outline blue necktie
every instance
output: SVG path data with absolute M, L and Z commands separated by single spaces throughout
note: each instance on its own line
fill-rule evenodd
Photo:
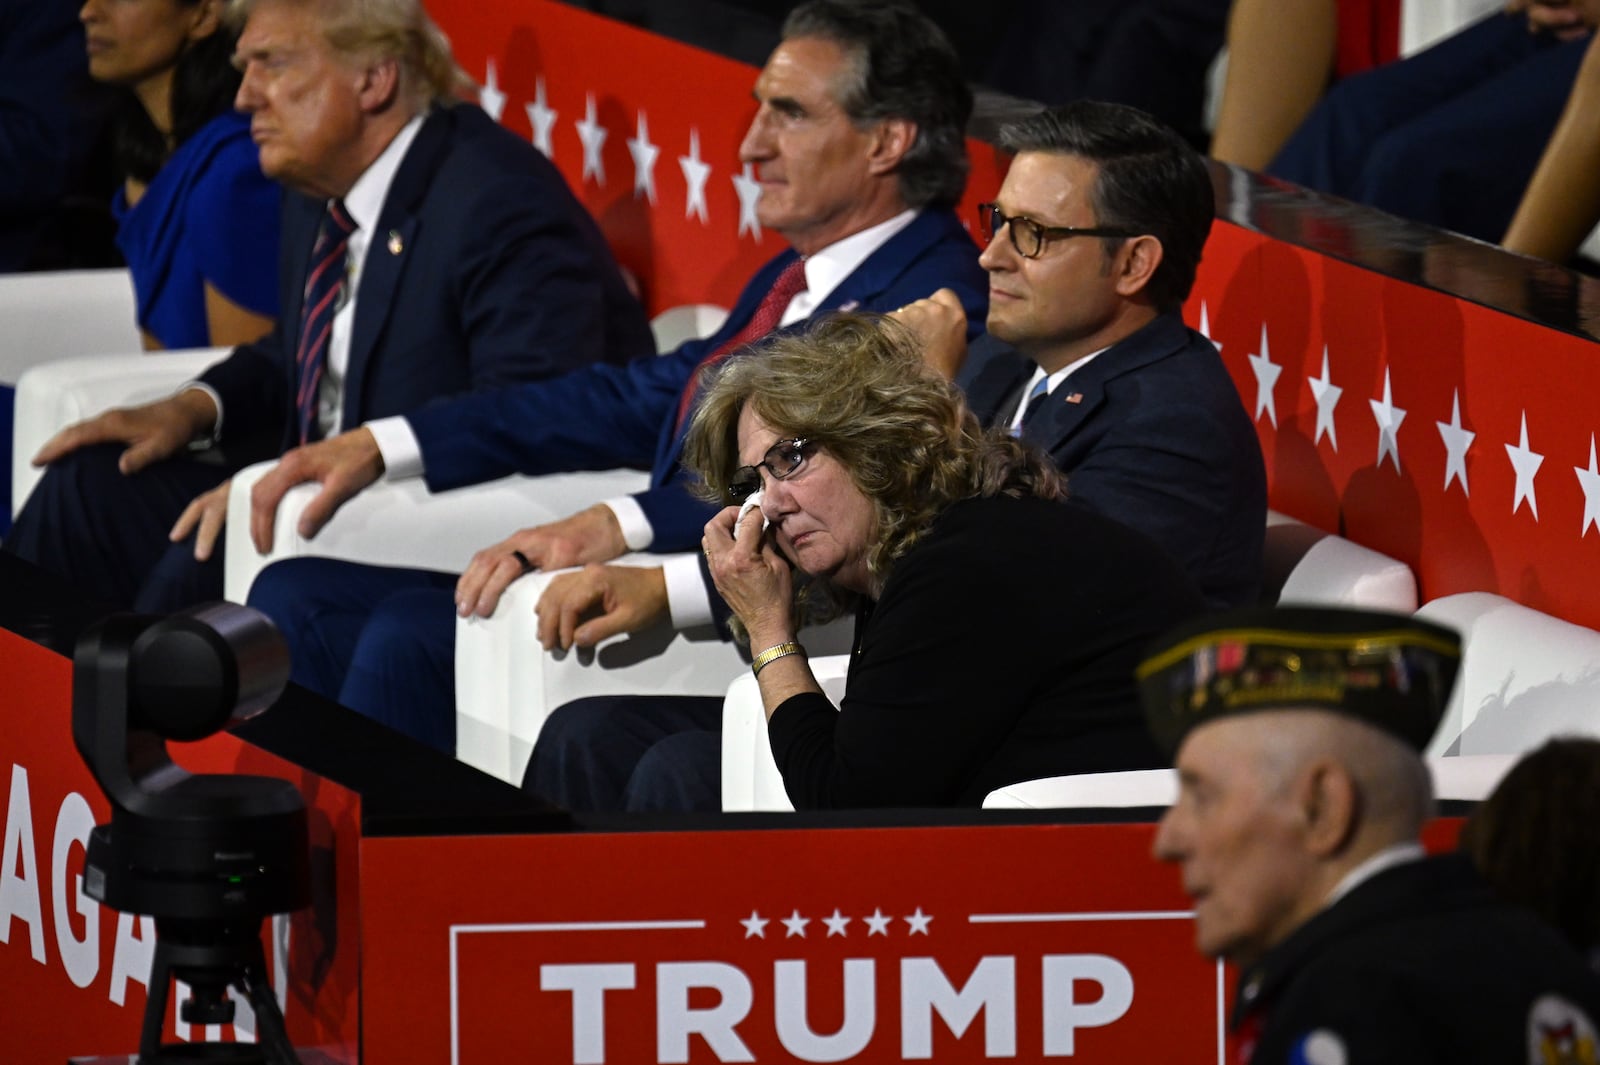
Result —
M 1045 376 L 1038 379 L 1026 398 L 1022 417 L 1012 430 L 1012 436 L 1021 437 L 1026 426 L 1042 406 L 1049 392 L 1049 377 Z
M 296 354 L 299 441 L 303 444 L 320 435 L 316 420 L 319 387 L 324 371 L 334 317 L 343 303 L 342 295 L 346 287 L 346 262 L 349 236 L 357 228 L 339 200 L 329 201 L 327 213 L 321 223 L 311 256 L 311 267 L 303 291 L 302 320 Z

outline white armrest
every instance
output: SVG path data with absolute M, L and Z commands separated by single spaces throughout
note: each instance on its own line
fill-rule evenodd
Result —
M 475 552 L 525 528 L 564 518 L 599 501 L 647 488 L 649 475 L 639 471 L 621 470 L 558 474 L 538 478 L 513 477 L 447 492 L 430 493 L 421 479 L 376 483 L 345 504 L 314 539 L 306 540 L 295 531 L 304 508 L 320 488 L 314 484 L 299 485 L 286 494 L 275 518 L 273 551 L 265 555 L 257 552 L 249 536 L 250 489 L 275 463 L 265 461 L 237 473 L 229 495 L 225 565 L 225 597 L 242 603 L 258 572 L 273 561 L 298 556 L 330 557 L 374 564 L 460 572 Z
M 728 310 L 713 304 L 685 304 L 669 308 L 657 314 L 651 321 L 651 329 L 658 352 L 665 353 L 672 351 L 686 341 L 710 336 L 720 328 L 727 317 Z
M 984 798 L 984 808 L 1033 809 L 1086 808 L 1169 807 L 1178 793 L 1177 775 L 1171 768 L 1062 776 L 1021 782 L 997 789 Z M 1514 755 L 1480 755 L 1427 759 L 1437 799 L 1479 801 L 1487 797 L 1516 760 Z
M 676 633 L 666 622 L 636 634 L 606 639 L 595 650 L 547 654 L 538 647 L 534 606 L 555 574 L 533 573 L 511 585 L 492 618 L 458 620 L 456 650 L 457 759 L 507 781 L 519 783 L 541 725 L 555 708 L 582 697 L 632 694 L 716 696 L 727 691 L 729 680 L 748 670 L 735 645 L 720 639 L 712 629 Z M 820 653 L 849 647 L 854 619 L 842 619 L 822 628 L 803 630 L 800 640 Z M 617 559 L 619 565 L 660 566 L 664 555 L 634 554 Z
M 1177 775 L 1171 768 L 1060 776 L 1016 783 L 992 791 L 984 800 L 984 808 L 1109 808 L 1170 806 L 1177 796 Z
M 15 383 L 27 369 L 64 358 L 102 352 L 136 352 L 142 345 L 136 322 L 136 304 L 128 270 L 110 269 L 10 274 L 0 279 L 0 321 L 6 324 L 0 339 L 0 382 Z
M 1409 566 L 1398 560 L 1274 512 L 1269 511 L 1263 555 L 1263 591 L 1278 605 L 1324 605 L 1412 613 L 1418 602 L 1416 579 Z
M 61 360 L 34 367 L 23 373 L 17 385 L 14 437 L 12 496 L 13 513 L 19 509 L 43 472 L 32 467 L 29 460 L 50 437 L 63 428 L 114 407 L 141 404 L 164 397 L 228 354 L 231 349 L 210 348 L 143 354 L 95 355 Z
M 724 706 L 722 742 L 722 807 L 724 811 L 793 811 L 792 806 L 770 747 L 764 705 L 755 676 L 746 671 L 728 686 Z M 827 697 L 837 706 L 843 698 L 849 663 L 848 653 L 810 658 L 811 671 Z
M 1521 754 L 1560 734 L 1600 735 L 1600 632 L 1567 622 L 1490 593 L 1477 592 L 1446 596 L 1424 605 L 1416 615 L 1459 630 L 1464 642 L 1462 665 L 1445 717 L 1429 749 L 1429 754 Z

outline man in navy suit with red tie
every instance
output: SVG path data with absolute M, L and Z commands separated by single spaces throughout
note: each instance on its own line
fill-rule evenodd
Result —
M 717 335 L 619 367 L 590 367 L 556 380 L 466 396 L 405 417 L 411 446 L 391 451 L 364 428 L 290 454 L 257 487 L 252 533 L 265 550 L 278 503 L 289 486 L 314 479 L 323 488 L 304 513 L 300 534 L 312 535 L 346 499 L 381 476 L 423 476 L 435 492 L 518 473 L 651 467 L 650 489 L 520 533 L 479 552 L 461 577 L 301 558 L 270 567 L 255 584 L 250 601 L 273 616 L 292 643 L 296 680 L 445 750 L 453 749 L 453 648 L 455 613 L 490 615 L 507 585 L 530 570 L 609 561 L 630 550 L 696 553 L 670 569 L 641 569 L 664 596 L 673 585 L 704 597 L 696 547 L 713 508 L 692 496 L 677 459 L 699 367 L 729 355 L 774 326 L 784 328 L 834 308 L 891 311 L 942 287 L 951 288 L 974 324 L 982 321 L 986 285 L 971 241 L 951 210 L 963 192 L 967 170 L 963 131 L 972 105 L 955 53 L 938 29 L 909 3 L 812 0 L 790 13 L 781 42 L 755 82 L 758 110 L 740 149 L 763 185 L 757 217 L 793 246 L 756 273 Z

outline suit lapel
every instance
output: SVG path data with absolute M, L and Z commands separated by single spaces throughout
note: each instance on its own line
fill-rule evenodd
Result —
M 961 230 L 959 224 L 948 210 L 930 209 L 921 212 L 908 224 L 871 254 L 820 303 L 814 314 L 837 310 L 856 310 L 868 305 L 898 280 L 901 275 L 927 248 Z
M 1043 408 L 1031 419 L 1023 435 L 1024 440 L 1054 454 L 1090 420 L 1093 414 L 1104 403 L 1107 382 L 1175 353 L 1187 341 L 1187 331 L 1178 315 L 1162 315 L 1091 360 L 1089 364 L 1074 372 L 1045 399 Z
M 352 331 L 344 396 L 343 425 L 349 427 L 361 423 L 364 382 L 375 349 L 394 309 L 394 295 L 407 262 L 414 253 L 419 225 L 417 209 L 444 154 L 454 122 L 448 109 L 436 109 L 426 118 L 396 172 L 385 197 L 380 218 L 370 235 L 361 272 Z
M 951 231 L 960 231 L 960 225 L 949 210 L 931 209 L 920 213 L 908 225 L 873 252 L 826 296 L 810 318 L 835 310 L 854 310 L 870 306 L 927 248 L 948 237 Z M 654 483 L 660 485 L 670 480 L 679 462 L 689 419 L 677 429 L 664 460 L 657 464 L 657 476 Z M 788 332 L 803 325 L 809 318 L 774 332 Z M 768 268 L 773 269 L 778 261 L 788 264 L 784 256 Z M 782 269 L 776 266 L 773 277 Z

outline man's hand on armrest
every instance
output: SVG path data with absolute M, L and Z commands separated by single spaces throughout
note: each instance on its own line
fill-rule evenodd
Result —
M 198 389 L 185 389 L 172 396 L 140 407 L 114 409 L 68 427 L 55 434 L 32 459 L 33 466 L 44 466 L 82 447 L 104 443 L 124 443 L 129 445 L 119 458 L 119 472 L 130 474 L 176 453 L 191 441 L 208 433 L 217 420 L 216 406 L 208 394 Z
M 668 611 L 666 584 L 661 567 L 587 564 L 582 570 L 553 577 L 535 608 L 538 619 L 538 640 L 546 650 L 592 647 L 612 635 L 636 632 L 666 618 Z
M 343 504 L 381 476 L 384 470 L 383 460 L 372 434 L 363 426 L 332 438 L 292 449 L 279 460 L 278 464 L 254 485 L 251 495 L 251 538 L 258 551 L 264 554 L 273 550 L 275 517 L 284 495 L 295 485 L 313 481 L 321 484 L 321 491 L 307 504 L 298 524 L 298 535 L 308 539 L 314 537 Z
M 513 581 L 534 569 L 553 570 L 591 563 L 607 562 L 627 552 L 622 530 L 612 509 L 599 503 L 561 521 L 519 531 L 503 541 L 476 553 L 458 582 L 455 596 L 458 616 L 492 616 L 502 594 Z

